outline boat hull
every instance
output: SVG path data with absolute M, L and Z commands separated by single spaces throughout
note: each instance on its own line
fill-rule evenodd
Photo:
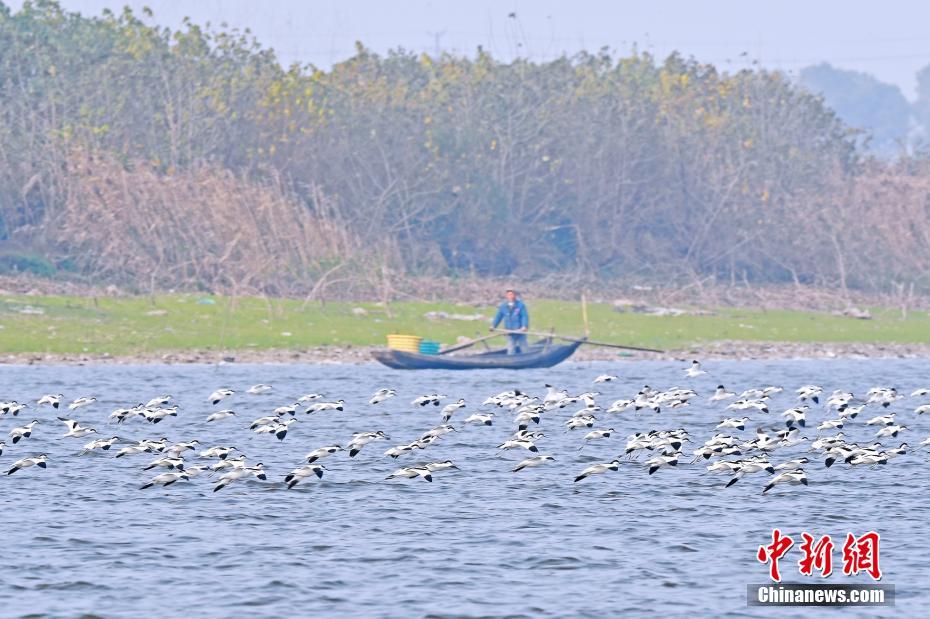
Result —
M 498 351 L 474 355 L 453 356 L 449 355 L 427 355 L 389 349 L 372 352 L 374 359 L 391 368 L 408 370 L 425 369 L 459 370 L 472 369 L 527 369 L 551 367 L 568 359 L 582 343 L 574 342 L 570 344 L 545 347 L 540 347 L 527 353 L 508 355 Z

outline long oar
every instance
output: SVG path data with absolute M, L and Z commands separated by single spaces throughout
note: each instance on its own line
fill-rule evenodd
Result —
M 646 352 L 663 353 L 666 351 L 661 350 L 602 342 L 594 341 L 583 338 L 577 338 L 555 334 L 532 331 L 509 330 L 495 329 L 496 332 L 504 334 L 527 334 L 547 338 L 554 337 L 562 340 L 605 347 Z
M 492 333 L 491 335 L 487 335 L 470 340 L 461 344 L 442 349 L 439 353 L 441 355 L 470 347 L 477 343 L 503 335 L 502 333 Z

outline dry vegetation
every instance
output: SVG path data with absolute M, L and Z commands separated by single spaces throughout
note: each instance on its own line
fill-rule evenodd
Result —
M 328 71 L 280 65 L 272 53 L 237 31 L 207 31 L 189 23 L 179 32 L 155 27 L 129 12 L 92 19 L 62 10 L 55 2 L 38 2 L 14 13 L 0 5 L 0 271 L 37 273 L 139 293 L 175 289 L 288 296 L 313 301 L 340 298 L 489 300 L 504 282 L 525 282 L 536 298 L 576 298 L 585 287 L 604 299 L 634 296 L 659 305 L 823 307 L 872 306 L 871 298 L 907 309 L 930 291 L 930 160 L 913 157 L 889 164 L 870 160 L 858 149 L 855 135 L 819 100 L 779 73 L 759 70 L 729 74 L 689 58 L 584 54 L 547 63 L 498 62 L 487 54 L 433 58 L 398 52 L 381 58 L 360 46 L 356 55 Z
M 42 223 L 42 237 L 64 256 L 73 256 L 81 270 L 105 281 L 133 280 L 152 290 L 172 286 L 191 288 L 205 285 L 233 292 L 263 290 L 272 281 L 280 291 L 296 283 L 302 284 L 319 274 L 308 271 L 309 265 L 318 265 L 355 252 L 357 243 L 345 227 L 298 204 L 275 178 L 261 183 L 239 180 L 231 172 L 204 167 L 167 176 L 141 165 L 129 169 L 108 157 L 81 152 L 70 156 L 65 197 L 62 206 Z

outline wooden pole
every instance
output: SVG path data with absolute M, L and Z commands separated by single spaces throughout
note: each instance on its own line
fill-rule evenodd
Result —
M 464 349 L 472 346 L 480 342 L 503 335 L 503 333 L 496 332 L 491 334 L 476 338 L 464 343 L 442 349 L 439 353 L 440 355 Z
M 588 340 L 587 338 L 576 338 L 562 335 L 543 333 L 545 332 L 508 330 L 496 329 L 495 331 L 504 334 L 527 334 L 547 338 L 552 337 L 566 341 L 577 342 L 593 345 L 620 349 L 659 353 L 666 352 L 662 350 L 601 342 Z
M 586 292 L 583 291 L 581 297 L 582 308 L 582 312 L 584 331 L 585 338 L 589 337 L 590 333 L 588 316 L 587 309 Z

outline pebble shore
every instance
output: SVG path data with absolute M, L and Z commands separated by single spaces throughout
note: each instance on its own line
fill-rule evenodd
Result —
M 652 360 L 725 359 L 787 359 L 802 358 L 817 359 L 840 358 L 913 358 L 930 357 L 930 345 L 924 344 L 774 342 L 717 341 L 658 354 L 588 346 L 582 347 L 568 362 L 648 359 Z M 105 354 L 18 353 L 0 356 L 0 364 L 78 364 L 205 364 L 228 363 L 304 363 L 323 364 L 330 363 L 349 364 L 374 363 L 371 354 L 377 347 L 337 347 L 333 346 L 294 350 L 194 350 L 144 353 L 114 356 Z

